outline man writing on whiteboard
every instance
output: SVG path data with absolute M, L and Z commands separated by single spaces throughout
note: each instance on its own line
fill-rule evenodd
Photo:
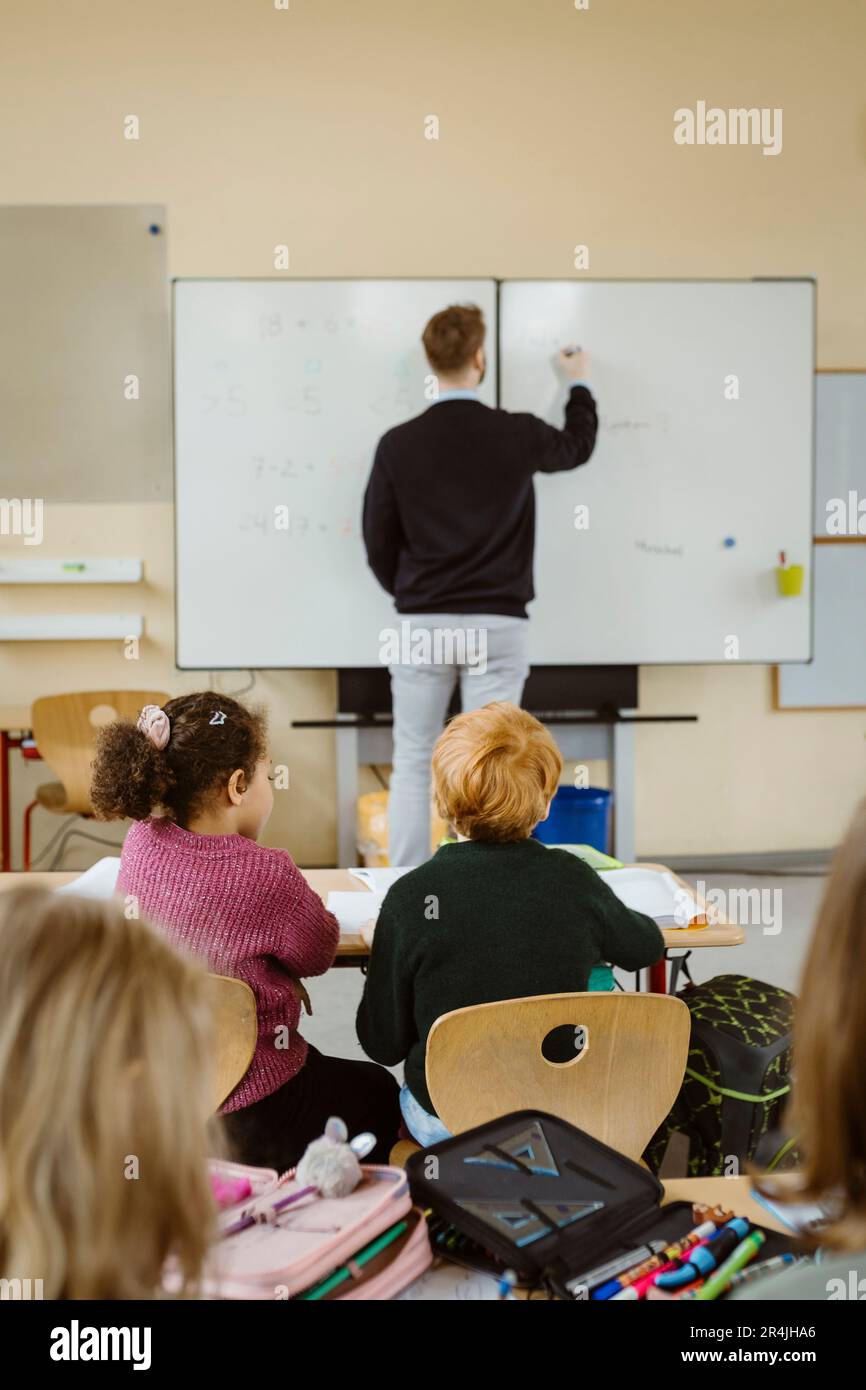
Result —
M 388 644 L 394 719 L 394 751 L 389 803 L 389 861 L 394 866 L 415 866 L 430 855 L 430 762 L 433 745 L 442 728 L 458 676 L 464 712 L 498 699 L 519 704 L 529 668 L 527 603 L 534 597 L 533 568 L 535 517 L 533 473 L 571 470 L 591 457 L 598 429 L 595 402 L 585 382 L 586 356 L 579 350 L 562 349 L 557 362 L 570 387 L 562 431 L 532 415 L 489 408 L 476 393 L 485 373 L 484 319 L 477 306 L 454 305 L 434 315 L 421 335 L 427 358 L 438 380 L 438 397 L 424 413 L 388 431 L 379 442 L 364 499 L 363 532 L 369 565 L 401 615 L 398 655 Z

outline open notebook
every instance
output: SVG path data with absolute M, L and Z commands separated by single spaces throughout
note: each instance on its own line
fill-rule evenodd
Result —
M 693 894 L 667 872 L 637 866 L 607 871 L 603 874 L 604 880 L 619 899 L 628 907 L 652 917 L 658 925 L 668 928 L 687 928 L 692 920 L 703 912 Z

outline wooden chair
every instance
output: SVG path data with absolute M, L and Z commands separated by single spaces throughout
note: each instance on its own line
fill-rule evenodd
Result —
M 215 1065 L 212 1078 L 212 1109 L 216 1112 L 246 1074 L 254 1054 L 257 1040 L 257 1012 L 254 992 L 246 982 L 225 976 L 211 975 L 215 1017 Z
M 448 1130 L 455 1134 L 512 1111 L 529 1108 L 546 1111 L 564 1119 L 637 1161 L 676 1098 L 685 1072 L 690 1036 L 690 1014 L 684 1003 L 671 995 L 585 992 L 532 997 L 467 1007 L 439 1017 L 427 1038 L 426 1080 L 435 1110 Z M 586 1040 L 582 1050 L 567 1062 L 548 1062 L 541 1047 L 554 1028 L 583 1028 Z
M 93 815 L 90 794 L 94 737 L 101 726 L 120 718 L 136 718 L 144 704 L 164 704 L 169 697 L 159 691 L 128 691 L 100 691 L 59 695 L 37 699 L 32 706 L 31 721 L 34 738 L 39 754 L 60 780 L 38 786 L 34 800 L 26 808 L 24 814 L 23 847 L 24 870 L 31 868 L 31 816 L 37 805 L 57 815 L 88 819 Z M 59 840 L 50 868 L 59 863 L 69 838 L 75 834 L 118 849 L 114 841 L 104 840 L 68 823 L 58 832 Z M 54 846 L 57 835 L 43 853 Z

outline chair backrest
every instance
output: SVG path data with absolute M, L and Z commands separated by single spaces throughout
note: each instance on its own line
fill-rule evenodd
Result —
M 685 1071 L 690 1037 L 690 1014 L 684 1003 L 671 995 L 585 992 L 542 996 L 477 1005 L 448 1013 L 437 1020 L 427 1039 L 426 1079 L 436 1113 L 453 1134 L 512 1111 L 533 1108 L 559 1116 L 628 1156 L 637 1160 L 676 1099 Z M 542 1052 L 542 1044 L 551 1030 L 565 1026 L 584 1030 L 584 1047 L 565 1063 L 549 1062 Z
M 144 704 L 165 704 L 169 697 L 161 692 L 138 690 L 84 692 L 45 697 L 36 700 L 32 706 L 31 721 L 34 738 L 40 755 L 63 785 L 66 795 L 63 811 L 86 815 L 92 814 L 90 795 L 94 738 L 100 727 L 117 719 L 136 718 Z
M 257 1040 L 257 1017 L 255 994 L 246 982 L 225 976 L 211 975 L 215 1020 L 215 1065 L 212 1075 L 212 1108 L 215 1112 L 245 1076 L 254 1054 Z

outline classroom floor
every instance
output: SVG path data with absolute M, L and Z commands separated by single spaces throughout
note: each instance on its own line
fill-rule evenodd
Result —
M 723 973 L 746 974 L 796 992 L 802 965 L 825 883 L 825 874 L 816 870 L 814 874 L 736 875 L 689 873 L 680 876 L 693 885 L 701 879 L 708 889 L 734 890 L 743 888 L 762 890 L 763 900 L 782 929 L 773 935 L 760 925 L 746 926 L 747 942 L 737 948 L 693 950 L 688 963 L 694 979 L 699 983 Z M 363 977 L 357 969 L 337 969 L 318 979 L 308 982 L 315 1015 L 302 1021 L 302 1034 L 324 1053 L 351 1058 L 364 1056 L 354 1034 L 354 1017 L 361 993 Z M 624 976 L 622 982 L 632 989 L 634 976 Z

